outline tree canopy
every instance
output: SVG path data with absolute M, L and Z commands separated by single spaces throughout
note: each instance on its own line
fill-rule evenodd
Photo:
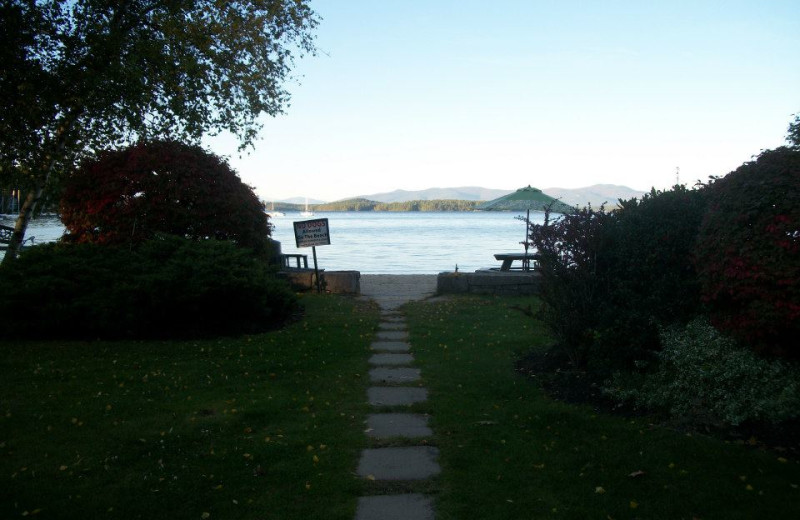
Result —
M 786 140 L 789 144 L 789 147 L 796 150 L 800 150 L 800 114 L 796 114 L 794 121 L 791 122 L 787 130 Z
M 210 239 L 229 240 L 258 252 L 265 251 L 270 229 L 264 208 L 250 187 L 244 184 L 225 161 L 201 148 L 170 141 L 137 144 L 122 150 L 101 153 L 97 160 L 86 160 L 66 182 L 60 208 L 61 218 L 67 229 L 69 241 L 109 244 L 138 244 L 161 233 L 197 240 Z
M 16 176 L 28 191 L 6 259 L 14 258 L 32 211 L 50 181 L 74 167 L 78 160 L 96 150 L 152 138 L 178 138 L 196 143 L 205 134 L 227 130 L 238 137 L 243 148 L 253 142 L 260 128 L 259 116 L 281 114 L 290 98 L 284 87 L 297 56 L 314 50 L 312 31 L 318 20 L 304 0 L 130 0 L 126 1 L 96 0 L 5 0 L 0 7 L 3 44 L 0 48 L 0 163 L 0 186 Z

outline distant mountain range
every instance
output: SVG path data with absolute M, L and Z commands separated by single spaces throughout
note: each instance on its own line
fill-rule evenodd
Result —
M 368 195 L 362 195 L 354 198 L 358 198 L 387 203 L 412 201 L 417 200 L 455 200 L 486 201 L 494 199 L 507 194 L 514 190 L 503 190 L 478 187 L 456 187 L 454 188 L 431 188 L 417 191 L 397 190 L 391 192 Z
M 372 201 L 386 203 L 393 203 L 413 201 L 447 200 L 486 201 L 494 199 L 515 191 L 470 186 L 468 187 L 436 188 L 414 191 L 403 190 L 351 197 L 341 200 L 358 199 L 366 199 Z M 541 189 L 544 193 L 560 200 L 570 206 L 585 206 L 590 203 L 595 209 L 605 202 L 608 207 L 615 206 L 619 199 L 639 198 L 645 193 L 625 186 L 608 184 L 598 184 L 586 187 L 571 189 L 554 187 Z M 295 204 L 304 204 L 306 199 L 302 197 L 296 197 L 275 202 Z M 326 203 L 317 199 L 308 199 L 308 203 L 313 205 Z
M 646 192 L 635 190 L 625 186 L 606 184 L 597 184 L 591 186 L 573 189 L 557 188 L 546 188 L 541 190 L 546 194 L 558 199 L 571 206 L 585 206 L 590 203 L 593 208 L 597 208 L 605 202 L 607 207 L 615 206 L 619 199 L 627 200 L 633 198 L 641 198 Z
M 308 204 L 322 204 L 328 202 L 323 200 L 301 197 L 294 197 L 292 198 L 273 201 L 278 202 L 292 204 L 305 204 L 307 200 Z

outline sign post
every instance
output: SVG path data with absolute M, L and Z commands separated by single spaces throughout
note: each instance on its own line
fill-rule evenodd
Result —
M 330 245 L 330 239 L 328 221 L 327 217 L 322 219 L 318 219 L 293 222 L 297 248 L 306 247 L 312 247 L 314 270 L 316 280 L 317 292 L 321 292 L 317 260 L 316 249 L 316 245 Z

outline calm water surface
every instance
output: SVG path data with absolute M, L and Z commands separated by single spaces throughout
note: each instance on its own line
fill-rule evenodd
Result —
M 502 252 L 522 251 L 526 225 L 515 217 L 525 215 L 514 212 L 333 212 L 315 214 L 314 218 L 329 218 L 331 245 L 316 247 L 319 267 L 328 270 L 356 270 L 366 274 L 434 274 L 444 271 L 453 271 L 457 264 L 460 271 L 468 271 L 500 265 L 492 255 Z M 288 213 L 284 216 L 271 219 L 274 226 L 273 238 L 281 242 L 283 252 L 307 254 L 312 263 L 312 248 L 295 248 L 293 221 L 308 220 L 297 213 Z M 64 229 L 56 219 L 39 219 L 31 223 L 27 236 L 36 236 L 36 243 L 58 240 Z M 530 220 L 541 222 L 544 214 L 533 213 Z M 13 220 L 2 219 L 2 224 L 13 225 Z
M 357 270 L 365 274 L 434 274 L 444 271 L 453 271 L 457 264 L 460 271 L 468 271 L 500 265 L 492 256 L 499 252 L 523 251 L 522 242 L 525 236 L 525 222 L 516 219 L 517 213 L 511 212 L 367 212 L 348 212 L 344 213 L 318 213 L 312 218 L 328 218 L 332 245 L 316 247 L 319 266 L 329 270 Z M 283 252 L 307 254 L 311 263 L 311 248 L 296 249 L 292 222 L 306 219 L 288 212 L 285 217 L 271 219 L 275 227 L 273 237 L 281 242 Z M 531 220 L 542 220 L 543 214 L 531 214 Z

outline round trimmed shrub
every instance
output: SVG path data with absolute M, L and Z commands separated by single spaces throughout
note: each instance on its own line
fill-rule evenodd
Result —
M 66 181 L 60 207 L 61 219 L 67 229 L 66 239 L 76 243 L 121 244 L 138 244 L 161 233 L 197 240 L 211 239 L 228 240 L 259 253 L 266 250 L 271 229 L 263 206 L 249 186 L 245 185 L 225 160 L 199 147 L 172 141 L 155 141 L 135 145 L 121 150 L 101 152 L 96 159 L 85 161 Z
M 714 325 L 762 352 L 795 358 L 800 357 L 797 340 L 800 335 L 800 206 L 800 150 L 780 148 L 762 153 L 755 161 L 746 164 L 708 186 L 709 204 L 701 228 L 695 252 L 697 269 L 703 298 L 707 304 Z

